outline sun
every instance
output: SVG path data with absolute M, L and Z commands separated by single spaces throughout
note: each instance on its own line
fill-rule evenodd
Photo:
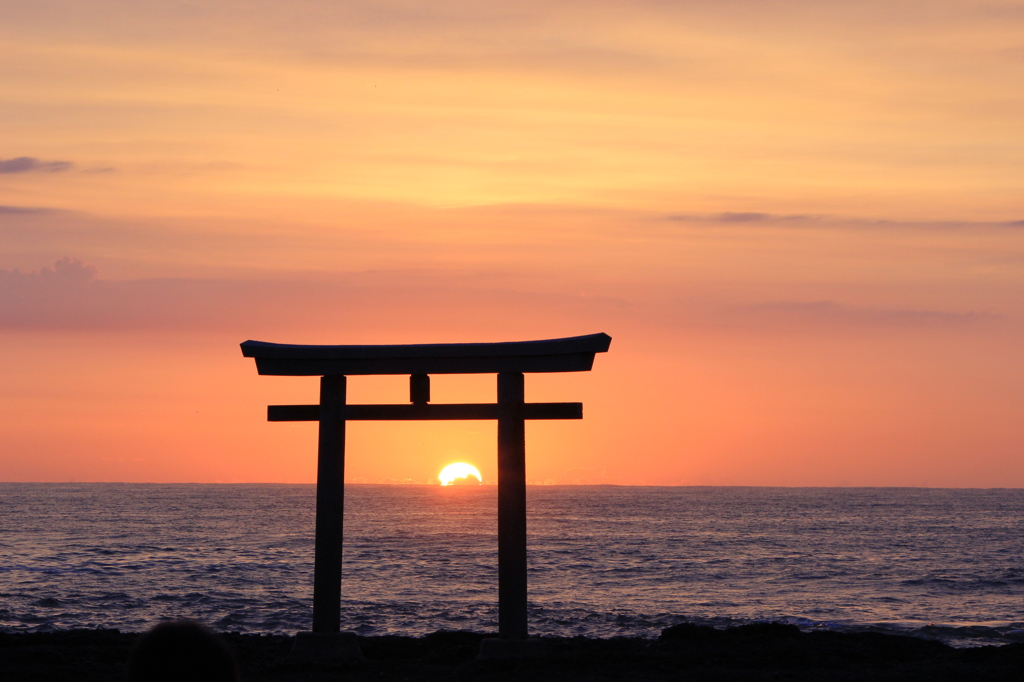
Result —
M 482 483 L 482 476 L 477 468 L 469 464 L 460 462 L 451 464 L 443 468 L 438 477 L 442 486 L 447 486 L 462 483 L 473 483 L 470 477 L 475 477 L 477 484 Z

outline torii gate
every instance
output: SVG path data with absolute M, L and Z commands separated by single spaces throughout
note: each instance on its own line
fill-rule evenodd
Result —
M 498 420 L 498 494 L 499 640 L 513 641 L 527 639 L 527 607 L 525 419 L 582 419 L 582 403 L 526 403 L 524 399 L 524 373 L 591 371 L 596 352 L 607 352 L 612 337 L 601 333 L 577 337 L 522 342 L 406 345 L 299 345 L 246 341 L 241 344 L 243 356 L 254 358 L 259 375 L 321 376 L 319 405 L 269 405 L 268 421 L 319 421 L 316 505 L 313 614 L 313 636 L 339 633 L 343 531 L 345 430 L 347 421 L 376 420 Z M 475 374 L 497 373 L 497 402 L 477 404 L 430 404 L 430 374 Z M 410 404 L 350 405 L 346 402 L 347 375 L 393 375 L 410 374 Z

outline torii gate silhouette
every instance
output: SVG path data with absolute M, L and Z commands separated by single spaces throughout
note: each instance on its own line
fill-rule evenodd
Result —
M 567 338 L 519 342 L 397 345 L 299 345 L 246 341 L 241 344 L 243 356 L 254 358 L 259 375 L 321 376 L 319 405 L 269 405 L 268 421 L 319 421 L 316 503 L 313 623 L 313 635 L 339 633 L 343 531 L 345 433 L 347 421 L 376 420 L 498 420 L 498 490 L 499 640 L 526 640 L 528 632 L 527 603 L 525 419 L 582 419 L 582 403 L 526 403 L 524 397 L 524 373 L 591 371 L 596 352 L 607 352 L 612 338 L 605 333 Z M 430 374 L 476 374 L 497 373 L 497 403 L 469 404 L 430 404 Z M 349 405 L 346 401 L 347 375 L 393 375 L 410 374 L 410 404 Z

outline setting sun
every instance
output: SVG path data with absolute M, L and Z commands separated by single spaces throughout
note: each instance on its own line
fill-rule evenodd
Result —
M 460 462 L 451 464 L 443 468 L 438 477 L 442 486 L 446 486 L 463 483 L 473 483 L 471 477 L 475 477 L 477 484 L 482 483 L 482 477 L 478 469 L 472 465 Z

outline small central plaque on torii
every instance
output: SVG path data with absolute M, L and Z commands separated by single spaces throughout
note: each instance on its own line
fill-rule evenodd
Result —
M 297 345 L 247 341 L 241 344 L 244 357 L 254 358 L 259 375 L 320 376 L 320 399 L 317 405 L 269 405 L 268 421 L 319 421 L 314 574 L 313 637 L 340 632 L 340 611 L 343 528 L 345 425 L 348 420 L 498 420 L 498 487 L 499 641 L 512 646 L 506 650 L 516 652 L 514 642 L 527 639 L 527 607 L 525 419 L 582 419 L 582 403 L 526 403 L 524 397 L 524 373 L 590 371 L 596 352 L 607 352 L 612 338 L 601 333 L 584 336 L 523 342 L 402 345 Z M 430 374 L 474 374 L 497 373 L 497 402 L 477 404 L 430 404 Z M 351 405 L 346 402 L 346 376 L 351 375 L 404 375 L 410 375 L 410 400 L 408 404 Z M 500 655 L 502 647 L 491 647 Z

